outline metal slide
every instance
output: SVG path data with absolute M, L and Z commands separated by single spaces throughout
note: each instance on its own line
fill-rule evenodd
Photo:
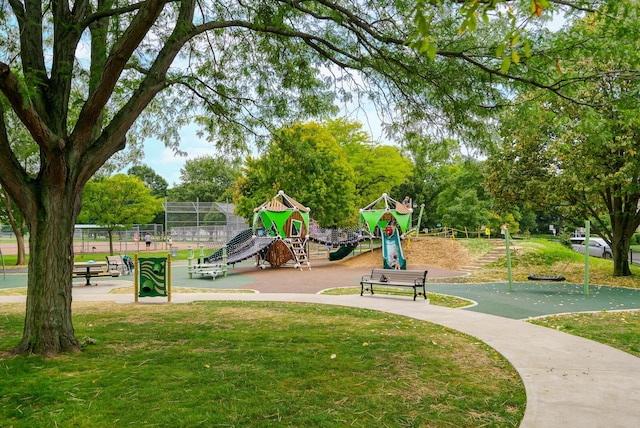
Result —
M 382 249 L 384 265 L 382 266 L 386 269 L 394 269 L 393 265 L 394 263 L 394 254 L 397 254 L 398 262 L 402 270 L 406 270 L 406 259 L 404 258 L 401 244 L 400 235 L 398 229 L 396 228 L 392 236 L 387 236 L 384 232 L 382 235 Z

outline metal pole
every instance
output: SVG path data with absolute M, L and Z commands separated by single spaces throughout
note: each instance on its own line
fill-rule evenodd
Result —
M 139 288 L 138 269 L 139 271 L 138 264 L 138 254 L 134 252 L 134 302 L 138 302 Z
M 505 227 L 505 239 L 506 251 L 506 255 L 508 274 L 509 290 L 513 292 L 513 287 L 512 268 L 510 250 L 510 239 L 508 229 L 508 227 Z
M 416 237 L 419 236 L 420 231 L 421 219 L 422 217 L 425 204 L 421 204 L 420 206 L 420 210 L 418 219 L 416 227 Z
M 171 301 L 171 284 L 172 280 L 171 261 L 171 253 L 167 254 L 167 267 L 166 274 L 167 282 L 166 287 L 167 285 L 167 291 L 168 303 L 172 302 Z
M 167 237 L 166 239 L 168 239 L 168 231 L 169 231 L 168 224 L 168 220 L 167 205 L 168 205 L 167 201 L 167 197 L 164 198 L 165 217 L 165 221 L 164 230 L 165 234 Z
M 586 219 L 585 224 L 585 239 L 584 243 L 585 249 L 585 263 L 584 284 L 584 294 L 587 295 L 589 294 L 589 249 L 590 227 L 590 221 Z
M 199 216 L 199 198 L 200 197 L 196 198 L 196 225 L 197 241 L 199 245 L 200 243 L 200 235 Z

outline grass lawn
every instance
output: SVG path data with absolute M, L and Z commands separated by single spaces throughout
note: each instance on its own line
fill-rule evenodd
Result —
M 583 313 L 551 316 L 532 320 L 530 322 L 603 343 L 631 354 L 640 357 L 640 311 L 603 312 L 593 313 Z
M 563 275 L 568 282 L 580 284 L 584 282 L 584 256 L 558 243 L 543 239 L 532 238 L 525 240 L 513 240 L 512 245 L 513 250 L 511 254 L 513 281 L 526 282 L 529 275 Z M 590 267 L 589 282 L 593 284 L 635 288 L 640 288 L 640 266 L 630 265 L 632 277 L 613 277 L 613 261 L 598 258 L 590 257 Z M 477 283 L 484 282 L 503 282 L 507 280 L 507 270 L 506 257 L 485 266 L 464 279 L 464 281 Z M 469 252 L 480 251 L 478 240 L 458 240 L 461 244 L 468 248 Z
M 303 304 L 207 302 L 182 305 L 127 305 L 74 303 L 75 334 L 86 343 L 84 353 L 54 358 L 0 356 L 0 426 L 65 426 L 88 427 L 115 426 L 226 426 L 258 427 L 351 426 L 357 427 L 388 426 L 443 427 L 518 426 L 525 409 L 525 391 L 515 370 L 495 351 L 469 336 L 429 323 L 369 310 Z M 0 350 L 16 345 L 22 333 L 23 305 L 0 304 Z

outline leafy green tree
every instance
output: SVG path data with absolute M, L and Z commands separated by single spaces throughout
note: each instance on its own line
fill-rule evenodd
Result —
M 329 120 L 324 123 L 327 129 L 344 150 L 351 166 L 357 173 L 354 178 L 355 190 L 357 197 L 356 206 L 360 208 L 365 206 L 402 183 L 411 173 L 413 166 L 410 159 L 403 157 L 400 150 L 395 146 L 377 144 L 371 141 L 370 135 L 362 130 L 362 125 L 356 122 L 350 122 L 344 119 Z M 394 196 L 400 199 L 404 196 Z
M 346 154 L 327 128 L 315 122 L 303 124 L 297 123 L 279 130 L 261 157 L 247 159 L 242 176 L 236 184 L 236 213 L 251 220 L 253 213 L 253 209 L 273 197 L 280 189 L 302 204 L 311 208 L 311 216 L 325 227 L 356 225 L 357 219 L 355 184 L 355 173 L 347 158 Z
M 560 15 L 566 20 L 577 19 L 585 13 L 598 13 L 609 3 L 614 3 L 609 0 L 525 0 L 519 1 L 501 0 L 416 0 L 413 19 L 416 24 L 416 31 L 410 39 L 410 45 L 433 59 L 439 54 L 439 35 L 434 25 L 435 9 L 451 8 L 454 12 L 454 18 L 458 25 L 458 34 L 479 32 L 487 27 L 492 31 L 498 29 L 497 40 L 499 41 L 495 47 L 495 60 L 499 62 L 500 74 L 517 81 L 524 81 L 560 94 L 567 83 L 560 80 L 556 84 L 546 85 L 540 81 L 532 80 L 522 75 L 517 66 L 532 56 L 532 49 L 537 45 L 531 29 L 538 30 Z M 498 27 L 491 25 L 497 22 L 504 24 Z M 451 6 L 457 4 L 458 8 Z
M 239 176 L 240 170 L 237 162 L 223 157 L 209 156 L 203 156 L 193 159 L 187 160 L 184 166 L 181 170 L 181 181 L 180 185 L 170 189 L 168 193 L 169 199 L 173 201 L 188 202 L 199 200 L 205 202 L 223 202 L 232 198 L 232 191 L 233 185 Z
M 166 198 L 168 191 L 168 182 L 151 168 L 145 165 L 136 165 L 128 169 L 127 174 L 138 178 L 144 182 L 146 186 L 151 192 L 151 196 L 158 198 Z M 165 212 L 164 211 L 157 213 L 155 217 L 149 222 L 156 224 L 164 224 L 165 220 Z
M 111 177 L 95 180 L 90 180 L 84 188 L 83 199 L 83 208 L 78 218 L 79 222 L 97 224 L 105 227 L 109 238 L 110 254 L 113 255 L 113 231 L 130 229 L 135 224 L 147 224 L 154 218 L 157 213 L 163 210 L 161 199 L 152 196 L 151 192 L 139 178 L 122 174 L 118 174 Z
M 482 183 L 483 179 L 481 163 L 473 160 L 459 160 L 449 165 L 444 165 L 440 167 L 439 175 L 440 179 L 437 201 L 436 213 L 441 220 L 442 224 L 462 230 L 467 229 L 475 230 L 488 222 L 491 204 L 490 198 L 486 197 Z
M 151 192 L 151 195 L 156 198 L 164 198 L 167 194 L 168 184 L 166 180 L 151 168 L 145 165 L 134 165 L 127 172 L 128 175 L 137 177 L 142 181 Z
M 579 96 L 589 98 L 588 104 L 569 103 L 566 98 L 550 96 L 546 93 L 528 92 L 521 95 L 518 104 L 503 119 L 504 135 L 499 152 L 490 158 L 488 181 L 496 199 L 504 203 L 526 201 L 538 207 L 557 210 L 567 218 L 577 222 L 591 220 L 592 229 L 611 244 L 614 260 L 613 275 L 630 276 L 627 254 L 633 234 L 640 224 L 640 150 L 637 142 L 640 131 L 640 86 L 637 76 L 619 71 L 640 65 L 638 50 L 630 47 L 636 42 L 640 29 L 637 12 L 628 15 L 626 6 L 637 3 L 620 1 L 608 10 L 609 16 L 589 15 L 565 34 L 559 34 L 552 44 L 564 47 L 570 53 L 561 64 L 565 80 L 579 82 Z M 557 64 L 545 64 L 550 68 Z
M 19 209 L 15 205 L 5 190 L 0 188 L 0 224 L 8 222 L 16 238 L 17 252 L 16 265 L 26 265 L 26 257 L 25 236 L 28 231 L 28 228 L 26 222 Z

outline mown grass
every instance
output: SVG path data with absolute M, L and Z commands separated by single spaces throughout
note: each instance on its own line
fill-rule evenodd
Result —
M 458 308 L 468 306 L 474 303 L 469 300 L 453 296 L 427 292 L 426 296 L 430 304 L 453 308 Z M 375 291 L 376 294 L 394 295 L 413 296 L 413 290 L 409 288 L 376 286 Z M 335 295 L 347 295 L 360 294 L 362 288 L 358 287 L 340 287 L 328 289 L 323 291 L 322 294 Z M 417 299 L 423 299 L 423 296 L 418 296 Z M 369 294 L 369 292 L 364 293 Z
M 2 356 L 0 360 L 0 426 L 28 427 L 51 426 L 99 427 L 104 426 L 230 426 L 255 427 L 416 426 L 425 427 L 460 426 L 518 426 L 524 411 L 526 394 L 515 370 L 495 351 L 472 338 L 443 327 L 407 318 L 368 310 L 305 304 L 208 302 L 183 305 L 155 305 L 73 304 L 76 333 L 87 345 L 82 353 L 54 358 Z M 23 305 L 2 305 L 0 324 L 0 350 L 16 344 L 22 332 Z
M 569 283 L 584 283 L 584 256 L 559 243 L 543 239 L 536 239 L 532 238 L 525 240 L 514 240 L 511 254 L 513 280 L 521 282 L 528 281 L 527 277 L 532 274 L 539 275 L 563 275 Z M 636 288 L 640 287 L 639 275 L 640 277 L 640 266 L 630 265 L 632 277 L 613 277 L 613 261 L 591 257 L 589 268 L 589 282 L 592 284 Z M 493 282 L 508 281 L 506 257 L 504 257 L 483 267 L 468 277 L 463 278 L 460 282 Z M 472 241 L 477 240 L 459 240 L 464 246 L 475 245 Z
M 555 315 L 529 321 L 535 324 L 544 326 L 606 344 L 636 356 L 640 358 L 640 311 L 608 312 L 604 311 L 595 313 L 583 313 L 560 315 Z

